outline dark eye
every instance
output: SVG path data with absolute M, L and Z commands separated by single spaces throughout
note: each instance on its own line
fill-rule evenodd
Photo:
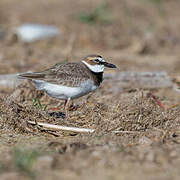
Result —
M 96 59 L 93 61 L 98 62 L 99 62 L 99 59 Z

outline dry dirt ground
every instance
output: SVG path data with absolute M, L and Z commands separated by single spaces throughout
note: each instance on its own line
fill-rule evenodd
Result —
M 74 101 L 78 108 L 70 112 L 70 118 L 65 121 L 61 113 L 49 111 L 49 107 L 63 106 L 63 102 L 50 98 L 42 92 L 36 91 L 30 83 L 25 81 L 19 86 L 15 88 L 0 86 L 0 180 L 15 179 L 101 179 L 124 179 L 136 179 L 160 180 L 179 179 L 180 175 L 180 105 L 180 93 L 171 87 L 156 88 L 144 85 L 140 87 L 135 83 L 130 83 L 129 88 L 122 88 L 119 82 L 110 78 L 105 80 L 101 87 L 93 94 Z M 106 7 L 104 1 L 96 0 L 89 1 L 81 0 L 36 0 L 32 1 L 26 0 L 0 0 L 0 74 L 12 74 L 21 72 L 42 70 L 58 62 L 71 61 L 77 61 L 88 54 L 97 53 L 101 55 L 118 66 L 120 70 L 105 72 L 107 76 L 121 71 L 140 72 L 159 72 L 163 71 L 173 78 L 179 76 L 180 62 L 179 50 L 180 46 L 180 38 L 179 34 L 180 26 L 180 0 L 122 0 L 106 1 Z M 16 27 L 27 22 L 55 25 L 61 32 L 58 37 L 26 44 L 15 39 L 13 32 Z M 35 121 L 61 125 L 95 129 L 95 133 L 79 133 L 60 131 L 55 131 L 28 124 L 28 121 Z M 164 109 L 153 99 L 152 94 L 164 105 Z M 33 102 L 38 97 L 41 103 Z

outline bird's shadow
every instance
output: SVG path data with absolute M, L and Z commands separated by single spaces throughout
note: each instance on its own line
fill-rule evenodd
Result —
M 49 115 L 54 117 L 57 118 L 63 118 L 64 120 L 65 116 L 65 113 L 63 112 L 49 112 Z

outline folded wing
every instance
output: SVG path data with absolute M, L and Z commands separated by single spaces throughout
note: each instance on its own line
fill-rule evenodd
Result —
M 53 67 L 44 71 L 40 72 L 26 73 L 19 74 L 20 77 L 23 78 L 29 79 L 34 81 L 35 80 L 42 80 L 53 84 L 66 86 L 73 87 L 78 87 L 82 81 L 85 81 L 89 79 L 89 77 L 85 70 L 83 66 L 81 68 L 81 64 L 75 63 L 68 63 L 64 64 L 57 64 Z

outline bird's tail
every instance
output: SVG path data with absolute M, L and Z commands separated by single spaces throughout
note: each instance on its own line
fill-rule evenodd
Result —
M 28 72 L 30 73 L 22 73 L 18 74 L 18 77 L 21 79 L 41 79 L 45 77 L 45 74 L 37 72 L 32 72 L 34 73 Z

